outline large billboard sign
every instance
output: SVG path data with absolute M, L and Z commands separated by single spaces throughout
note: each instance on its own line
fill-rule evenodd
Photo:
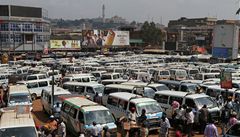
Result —
M 220 75 L 220 82 L 221 88 L 228 89 L 232 89 L 232 73 L 227 71 L 222 71 Z
M 101 30 L 84 30 L 83 32 L 83 36 L 82 45 L 87 46 L 120 46 L 129 45 L 129 31 L 117 31 L 109 30 L 105 31 Z
M 51 49 L 60 50 L 80 50 L 81 46 L 81 41 L 79 40 L 50 40 L 50 47 Z

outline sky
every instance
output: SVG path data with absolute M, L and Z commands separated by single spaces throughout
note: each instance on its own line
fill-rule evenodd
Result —
M 101 16 L 102 12 L 101 11 L 102 6 L 104 3 L 106 8 L 105 12 L 106 18 L 108 18 L 117 15 L 122 17 L 126 19 L 130 22 L 133 21 L 141 22 L 148 21 L 152 21 L 160 23 L 167 25 L 169 20 L 175 20 L 181 17 L 193 18 L 204 17 L 216 17 L 219 19 L 236 19 L 238 18 L 235 14 L 239 6 L 239 0 L 0 0 L 0 4 L 12 4 L 16 5 L 29 6 L 42 7 L 48 11 L 48 16 L 51 18 L 75 19 L 88 18 L 95 18 Z

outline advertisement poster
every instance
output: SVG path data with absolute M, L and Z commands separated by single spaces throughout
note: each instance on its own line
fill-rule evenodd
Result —
M 220 82 L 221 88 L 228 89 L 232 89 L 232 73 L 231 72 L 223 71 L 222 70 L 220 77 L 221 75 L 220 80 Z
M 50 47 L 51 49 L 62 50 L 79 50 L 81 48 L 81 44 L 80 40 L 50 40 Z
M 83 33 L 83 38 L 82 45 L 87 46 L 120 46 L 129 45 L 129 32 L 127 31 L 117 31 L 109 30 L 105 31 L 101 30 L 84 30 Z

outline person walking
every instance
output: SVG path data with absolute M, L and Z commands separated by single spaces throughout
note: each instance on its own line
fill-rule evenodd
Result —
M 130 110 L 129 117 L 130 124 L 136 124 L 136 116 L 137 118 L 136 110 L 133 106 Z
M 159 137 L 167 137 L 168 135 L 168 131 L 171 126 L 170 125 L 168 118 L 167 119 L 166 114 L 163 114 L 163 115 L 160 121 L 160 128 Z
M 95 121 L 93 123 L 93 127 L 91 131 L 91 133 L 92 137 L 97 137 L 101 136 L 101 131 L 100 131 L 98 126 L 97 128 L 97 125 Z
M 57 131 L 58 137 L 66 137 L 66 126 L 64 122 L 60 119 L 58 120 L 58 124 Z
M 187 128 L 187 133 L 188 137 L 192 137 L 193 136 L 192 127 L 193 129 L 194 119 L 194 115 L 192 111 L 192 108 L 187 108 L 186 113 L 186 118 L 187 122 L 186 120 L 187 124 L 186 122 Z
M 147 137 L 148 135 L 148 125 L 147 121 L 146 110 L 144 109 L 142 109 L 141 116 L 139 118 L 139 120 L 138 120 L 141 127 L 141 133 L 140 131 L 141 137 Z
M 231 115 L 231 116 L 227 125 L 228 129 L 229 128 L 237 123 L 237 121 L 238 121 L 236 117 L 237 117 L 237 113 L 235 112 L 234 111 Z
M 204 137 L 218 137 L 219 135 L 218 134 L 217 127 L 214 125 L 214 121 L 211 119 L 210 119 L 208 124 L 206 126 L 204 132 Z
M 198 111 L 200 112 L 199 117 L 200 130 L 199 133 L 202 134 L 204 133 L 205 126 L 206 126 L 208 121 L 208 117 L 209 113 L 206 105 L 202 105 L 204 106 Z
M 221 113 L 221 118 L 220 116 L 221 120 L 221 126 L 223 136 L 225 133 L 225 128 L 227 128 L 227 125 L 230 118 L 230 114 L 231 112 L 230 111 L 232 110 L 229 109 L 227 103 L 222 110 Z

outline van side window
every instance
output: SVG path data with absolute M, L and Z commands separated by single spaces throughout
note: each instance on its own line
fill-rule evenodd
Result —
M 111 88 L 105 88 L 104 90 L 104 94 L 107 95 L 111 94 L 109 93 L 113 93 L 117 92 L 117 89 Z
M 184 92 L 188 92 L 188 87 L 186 85 L 182 85 L 180 90 Z
M 82 82 L 90 82 L 90 79 L 88 78 L 82 78 Z
M 209 95 L 211 97 L 216 97 L 217 95 L 216 96 L 216 91 L 214 91 L 211 89 L 207 89 L 206 95 Z
M 80 94 L 84 93 L 84 87 L 80 86 L 75 86 L 75 92 L 79 93 Z
M 156 94 L 154 98 L 156 101 L 157 99 L 157 102 L 165 104 L 169 103 L 168 102 L 168 96 L 164 95 L 160 95 Z
M 169 100 L 169 104 L 172 104 L 173 101 L 177 101 L 180 105 L 182 104 L 182 100 L 184 100 L 180 97 L 175 97 L 171 96 Z
M 118 99 L 117 98 L 109 97 L 108 98 L 108 104 L 115 106 L 119 105 L 118 104 Z
M 84 123 L 84 116 L 82 112 L 80 111 L 79 110 L 78 118 L 81 123 Z
M 77 114 L 77 109 L 72 107 L 69 112 L 69 114 L 71 117 L 75 119 Z
M 45 79 L 47 77 L 45 75 L 41 75 L 40 74 L 39 79 Z
M 93 93 L 94 94 L 93 88 L 91 87 L 87 87 L 87 92 L 89 93 Z
M 39 87 L 43 87 L 48 86 L 48 82 L 46 81 L 41 81 L 43 82 L 39 82 Z
M 128 102 L 123 100 L 120 100 L 119 103 L 119 107 L 125 110 L 127 109 Z
M 185 104 L 190 107 L 195 108 L 196 108 L 196 106 L 195 102 L 191 99 L 186 99 Z
M 69 104 L 65 103 L 64 104 L 62 108 L 63 111 L 65 112 L 69 112 L 69 111 L 71 107 Z
M 38 87 L 38 83 L 34 82 L 35 83 L 29 83 L 27 84 L 27 88 L 37 88 Z

